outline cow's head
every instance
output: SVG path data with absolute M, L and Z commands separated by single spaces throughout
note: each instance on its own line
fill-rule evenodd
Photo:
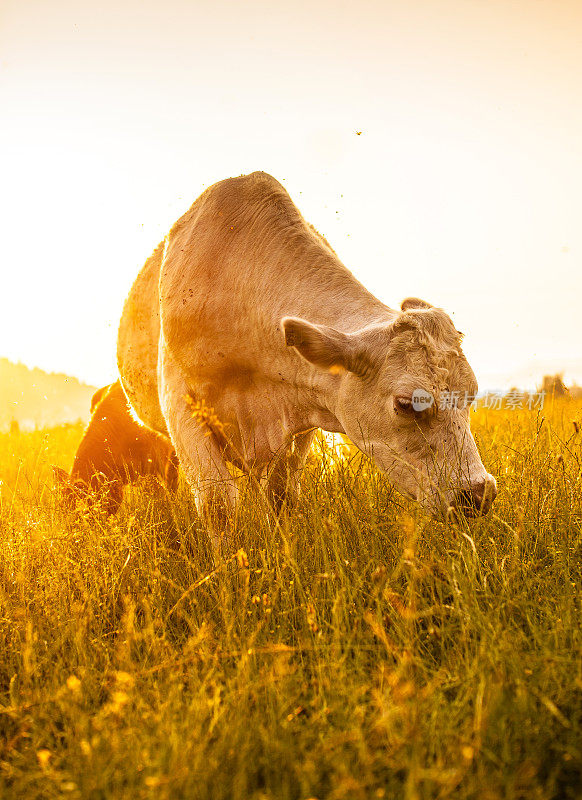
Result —
M 79 506 L 87 508 L 101 508 L 109 515 L 115 514 L 121 504 L 123 493 L 123 486 L 119 480 L 107 480 L 104 475 L 96 474 L 89 483 L 79 478 L 73 478 L 63 468 L 53 465 L 52 469 L 55 489 L 57 490 L 62 506 L 70 511 Z
M 453 505 L 468 515 L 487 513 L 496 495 L 496 482 L 483 465 L 470 429 L 468 406 L 477 391 L 476 378 L 461 349 L 461 336 L 445 312 L 413 297 L 402 302 L 402 312 L 392 321 L 373 324 L 357 332 L 348 334 L 300 319 L 287 317 L 282 320 L 287 345 L 295 347 L 302 357 L 319 369 L 335 375 L 331 380 L 333 411 L 347 435 L 361 450 L 371 456 L 401 492 L 418 500 L 434 515 Z

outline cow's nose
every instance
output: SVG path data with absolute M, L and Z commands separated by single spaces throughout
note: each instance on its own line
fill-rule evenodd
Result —
M 480 510 L 481 514 L 487 514 L 491 507 L 497 495 L 497 488 L 495 479 L 489 475 L 488 478 L 472 485 L 471 492 L 475 506 Z
M 487 478 L 476 482 L 471 485 L 469 489 L 462 490 L 456 494 L 454 504 L 465 516 L 475 516 L 479 514 L 484 515 L 488 513 L 497 495 L 496 480 L 489 474 Z

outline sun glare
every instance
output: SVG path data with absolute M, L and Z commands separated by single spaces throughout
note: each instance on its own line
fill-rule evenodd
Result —
M 328 239 L 353 273 L 389 306 L 414 293 L 444 307 L 466 333 L 465 346 L 483 384 L 506 387 L 516 380 L 532 385 L 549 367 L 582 379 L 582 362 L 577 348 L 582 332 L 576 306 L 582 288 L 580 212 L 582 110 L 571 70 L 580 64 L 574 22 L 581 22 L 575 5 L 559 4 L 550 26 L 542 6 L 526 15 L 485 4 L 452 3 L 446 27 L 428 4 L 420 12 L 399 4 L 369 3 L 360 11 L 326 14 L 297 4 L 295 20 L 284 23 L 280 12 L 257 3 L 249 17 L 228 3 L 228 16 L 175 3 L 163 14 L 154 2 L 123 8 L 112 27 L 113 4 L 105 3 L 100 18 L 65 1 L 47 5 L 9 3 L 3 26 L 2 220 L 7 234 L 3 255 L 3 295 L 9 297 L 0 320 L 0 354 L 102 384 L 115 376 L 115 334 L 123 300 L 140 265 L 173 223 L 207 185 L 225 177 L 263 168 L 282 181 L 303 213 Z M 333 29 L 333 41 L 321 42 L 316 32 L 324 20 Z M 185 31 L 195 20 L 208 36 L 192 41 Z M 173 14 L 183 19 L 180 31 L 169 23 Z M 295 37 L 301 31 L 304 47 L 298 54 Z

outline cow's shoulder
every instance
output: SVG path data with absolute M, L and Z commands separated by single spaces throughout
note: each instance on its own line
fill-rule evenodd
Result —
M 268 173 L 257 171 L 250 174 L 224 180 L 214 186 L 210 195 L 216 205 L 227 214 L 231 211 L 235 216 L 240 215 L 241 210 L 251 216 L 258 210 L 268 209 L 272 214 L 300 219 L 301 216 L 283 185 Z
M 302 221 L 301 215 L 286 190 L 274 177 L 264 172 L 257 171 L 249 174 L 225 179 L 210 186 L 199 196 L 188 210 L 172 227 L 167 238 L 169 251 L 173 242 L 182 240 L 183 235 L 188 236 L 195 228 L 199 232 L 234 230 L 235 226 L 246 225 L 257 218 L 259 213 L 261 223 L 267 225 L 277 220 L 283 220 L 288 224 Z
M 279 195 L 288 196 L 286 191 L 280 182 L 268 173 L 259 171 L 248 174 L 224 179 L 212 185 L 201 195 L 199 199 L 211 199 L 217 202 L 225 202 L 232 201 L 236 202 L 258 200 L 265 196 Z

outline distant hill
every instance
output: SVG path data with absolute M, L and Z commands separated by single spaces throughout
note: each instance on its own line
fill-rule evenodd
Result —
M 23 429 L 41 428 L 79 420 L 88 421 L 91 397 L 97 388 L 81 382 L 75 378 L 64 374 L 48 373 L 39 368 L 30 368 L 20 363 L 14 363 L 5 358 L 0 358 L 0 430 L 7 430 L 15 421 Z

